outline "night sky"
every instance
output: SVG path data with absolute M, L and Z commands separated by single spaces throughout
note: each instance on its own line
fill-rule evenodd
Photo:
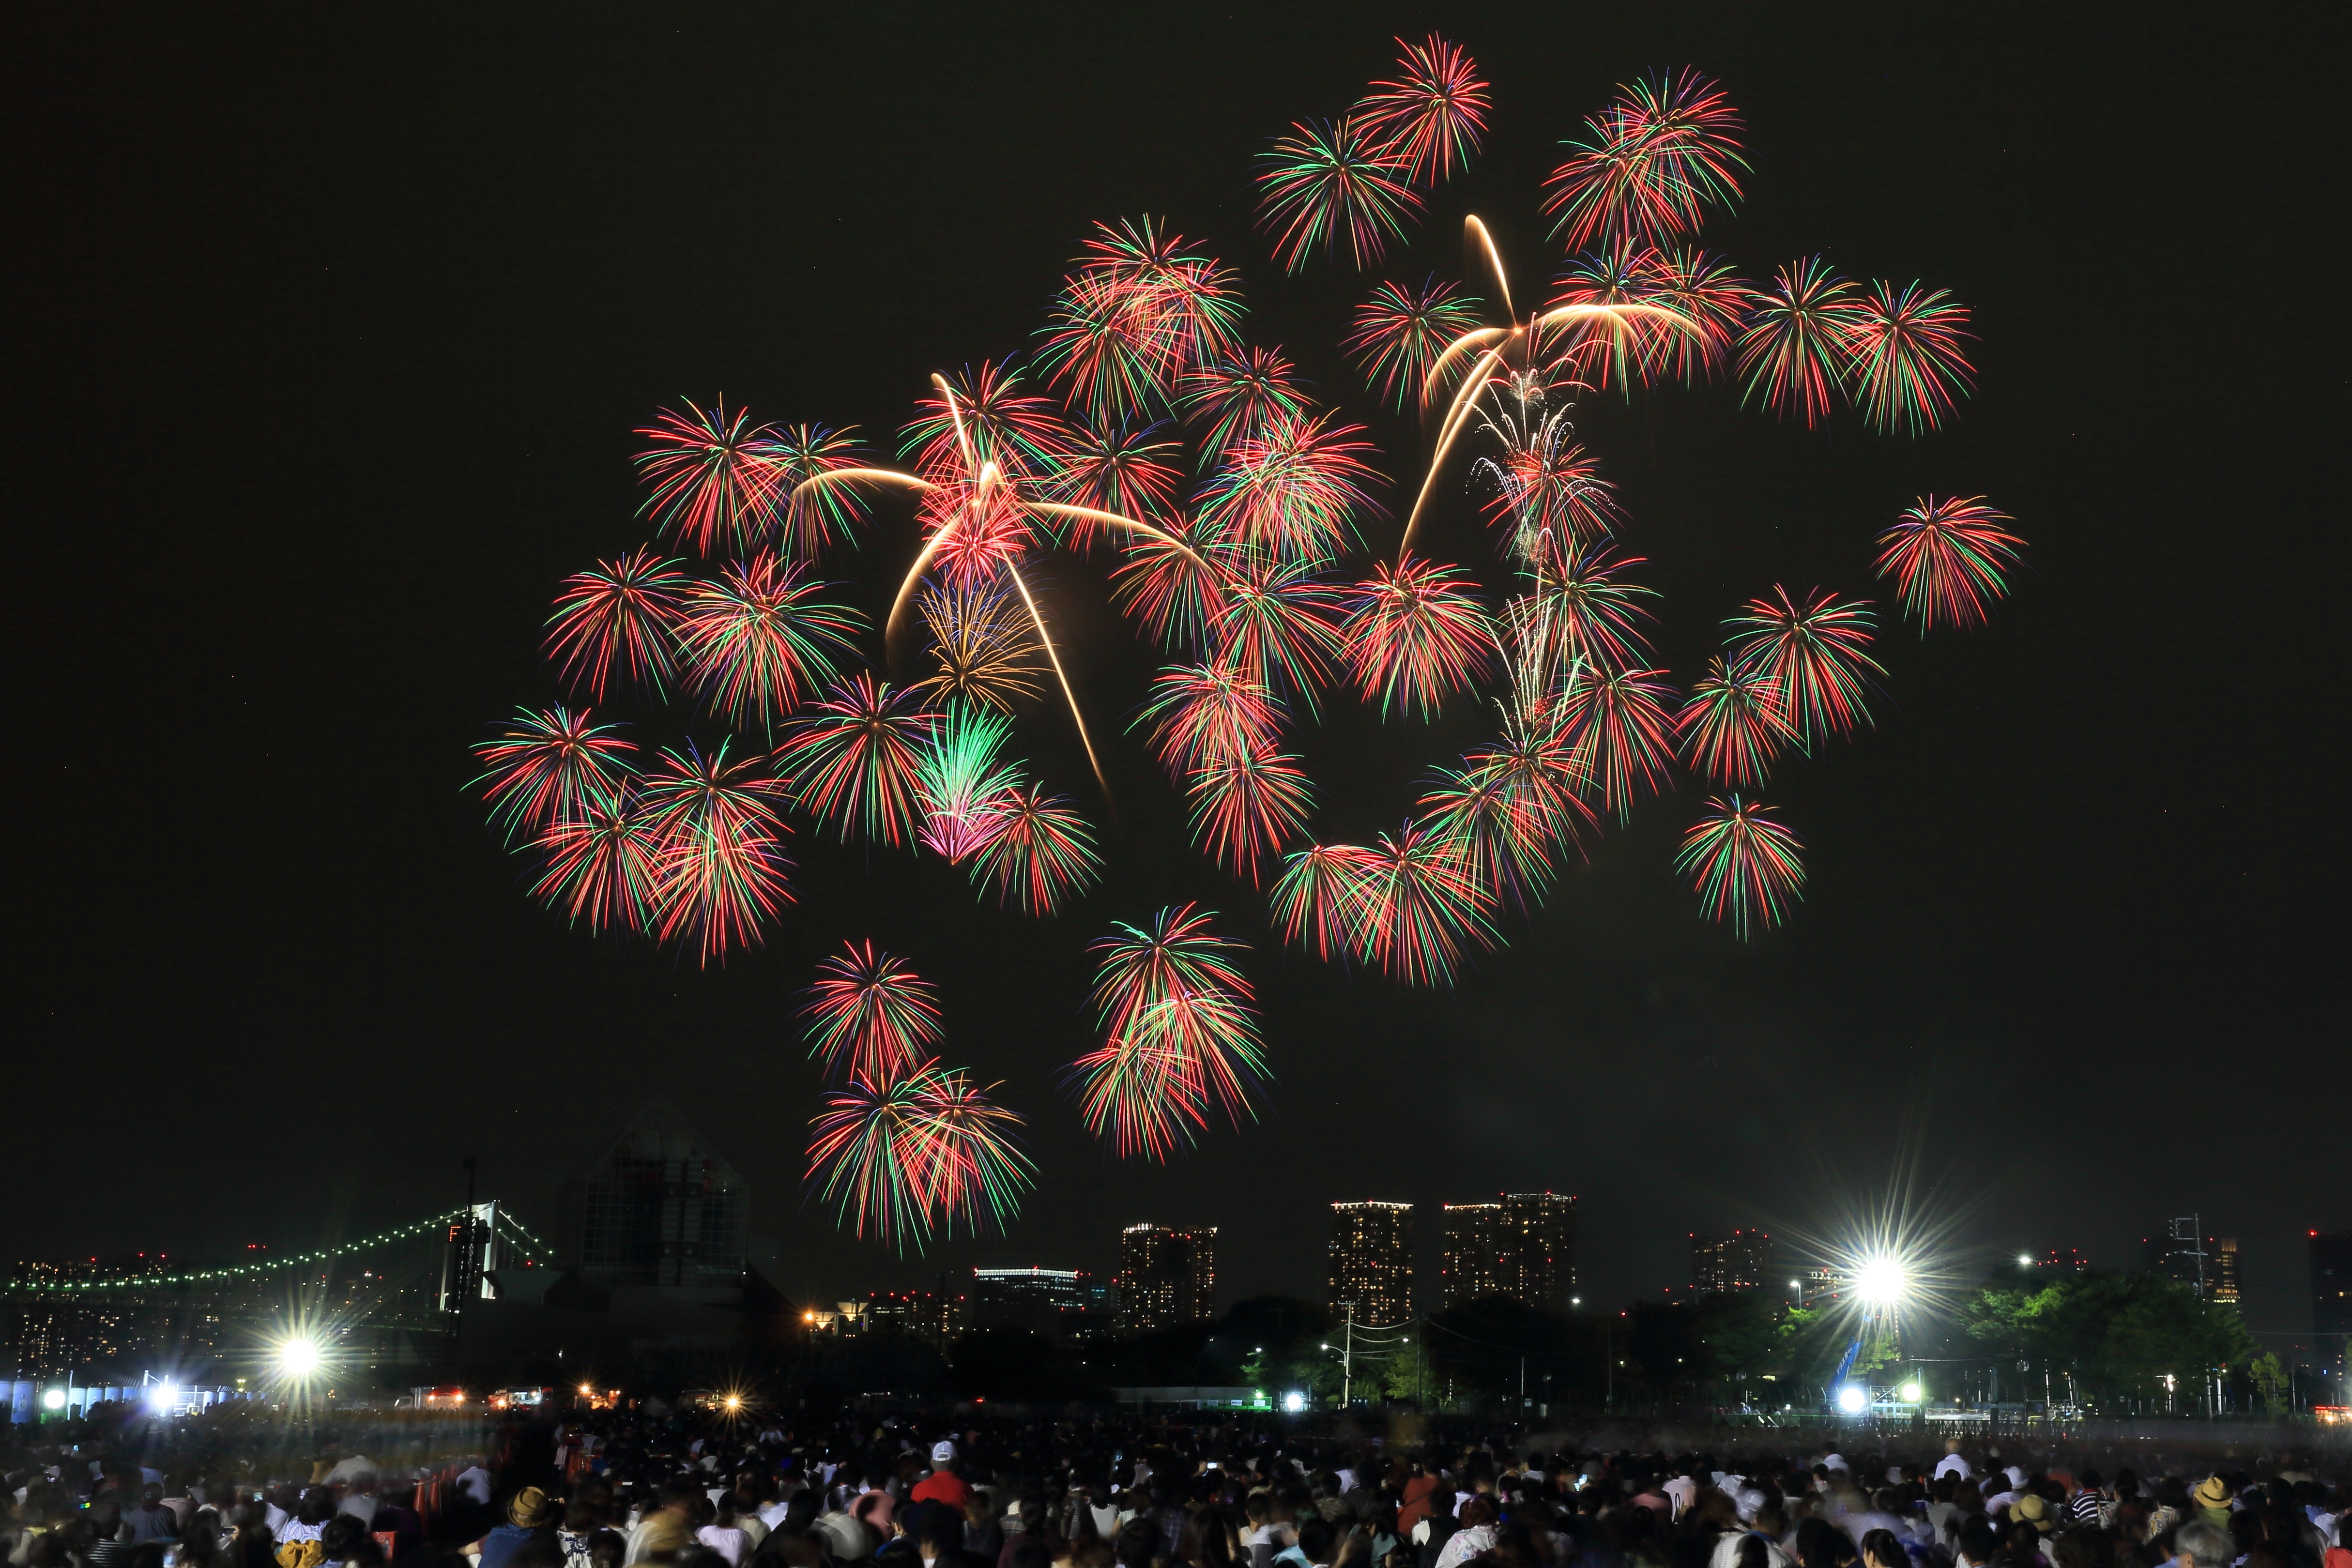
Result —
M 20 10 L 9 55 L 14 925 L 7 1256 L 331 1241 L 455 1203 L 478 1147 L 485 1186 L 551 1228 L 556 1185 L 656 1092 L 673 1098 L 758 1186 L 753 1232 L 782 1238 L 786 1291 L 820 1300 L 917 1280 L 925 1266 L 851 1243 L 797 1196 L 815 1082 L 788 1015 L 816 956 L 854 935 L 910 955 L 944 989 L 950 1048 L 1030 1117 L 1043 1184 L 1011 1237 L 934 1258 L 1110 1269 L 1117 1227 L 1140 1218 L 1223 1227 L 1223 1293 L 1321 1293 L 1324 1204 L 1367 1196 L 1423 1204 L 1423 1296 L 1433 1298 L 1438 1203 L 1536 1186 L 1580 1195 L 1586 1299 L 1612 1304 L 1684 1280 L 1688 1229 L 1811 1228 L 1906 1169 L 1962 1245 L 2137 1264 L 2141 1236 L 2182 1212 L 2241 1240 L 2252 1327 L 2307 1328 L 2303 1231 L 2352 1225 L 2337 830 L 2329 826 L 2342 620 L 2341 332 L 2331 298 L 2330 47 L 2205 11 L 2192 32 L 2138 9 L 1655 6 L 906 7 L 866 5 Z M 1622 540 L 1664 595 L 1659 652 L 1686 685 L 1737 604 L 1777 581 L 1871 594 L 1870 538 L 1917 494 L 1985 494 L 2020 520 L 2031 562 L 1990 630 L 1927 641 L 1891 622 L 1877 729 L 1779 774 L 1769 795 L 1807 838 L 1811 882 L 1792 925 L 1748 948 L 1701 919 L 1668 864 L 1700 791 L 1651 804 L 1452 993 L 1411 992 L 1274 946 L 1258 904 L 1184 848 L 1180 806 L 1130 737 L 1109 746 L 1121 816 L 1108 886 L 1044 924 L 979 909 L 960 871 L 796 837 L 802 901 L 761 950 L 705 973 L 669 952 L 593 943 L 535 907 L 464 789 L 485 724 L 557 694 L 536 643 L 558 578 L 643 538 L 629 430 L 682 395 L 894 436 L 931 371 L 1023 349 L 1091 221 L 1151 212 L 1243 269 L 1253 342 L 1283 344 L 1326 398 L 1375 426 L 1392 480 L 1418 480 L 1418 434 L 1374 411 L 1335 342 L 1372 278 L 1323 262 L 1286 281 L 1251 223 L 1250 157 L 1294 118 L 1337 113 L 1433 25 L 1475 54 L 1498 99 L 1488 151 L 1382 274 L 1460 276 L 1460 216 L 1484 216 L 1532 293 L 1559 261 L 1537 211 L 1556 144 L 1638 70 L 1689 63 L 1720 78 L 1748 121 L 1748 200 L 1704 236 L 1753 276 L 1817 248 L 1849 274 L 1948 286 L 1974 309 L 1980 390 L 1945 433 L 1919 441 L 1772 423 L 1721 387 L 1589 406 L 1581 425 L 1628 506 Z M 1114 921 L 1197 897 L 1252 944 L 1278 1084 L 1267 1121 L 1162 1170 L 1104 1159 L 1056 1084 L 1089 1038 L 1084 945 Z M 1394 828 L 1422 772 L 1477 737 L 1475 719 L 1387 727 L 1346 702 L 1307 742 L 1328 839 Z M 1057 557 L 1048 597 L 1097 723 L 1115 735 L 1150 664 L 1089 565 Z M 879 533 L 831 568 L 877 610 L 913 548 L 905 509 L 885 502 Z M 1101 820 L 1064 717 L 1025 714 L 1016 747 Z M 1500 579 L 1465 486 L 1450 484 L 1430 547 Z

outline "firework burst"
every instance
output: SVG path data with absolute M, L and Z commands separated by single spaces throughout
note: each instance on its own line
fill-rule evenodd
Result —
M 1254 1099 L 1267 1078 L 1252 988 L 1233 960 L 1246 948 L 1211 931 L 1212 914 L 1189 904 L 1161 909 L 1141 927 L 1120 923 L 1090 950 L 1101 955 L 1094 991 L 1106 1044 L 1071 1066 L 1087 1125 L 1124 1157 L 1139 1154 L 1160 1160 L 1207 1125 L 1207 1112 L 1219 1111 L 1234 1127 L 1255 1113 Z M 1145 1093 L 1160 1096 L 1157 1103 L 1133 1103 Z
M 1002 714 L 950 704 L 933 727 L 923 746 L 917 776 L 924 805 L 924 820 L 917 836 L 923 846 L 958 864 L 984 845 L 1002 821 L 998 809 L 1020 782 L 1020 768 L 1000 761 L 1011 721 Z
M 1279 755 L 1270 745 L 1242 751 L 1216 751 L 1190 773 L 1187 785 L 1193 841 L 1216 865 L 1253 887 L 1260 885 L 1265 872 L 1286 844 L 1302 835 L 1315 793 L 1296 756 Z
M 1785 588 L 1775 584 L 1771 597 L 1749 601 L 1744 613 L 1726 622 L 1734 631 L 1727 643 L 1732 661 L 1769 678 L 1779 692 L 1782 713 L 1804 747 L 1832 735 L 1844 735 L 1870 720 L 1866 702 L 1868 685 L 1886 674 L 1868 652 L 1874 635 L 1874 612 L 1867 601 L 1841 602 L 1817 589 L 1801 609 Z
M 712 709 L 739 725 L 757 724 L 767 729 L 837 674 L 835 656 L 855 652 L 855 638 L 865 623 L 857 611 L 816 598 L 827 585 L 807 578 L 803 566 L 763 550 L 747 561 L 728 564 L 717 580 L 696 583 L 679 622 L 679 637 L 692 673 Z
M 1739 939 L 1751 940 L 1760 928 L 1784 923 L 1790 905 L 1801 897 L 1804 876 L 1799 836 L 1773 817 L 1771 809 L 1737 794 L 1709 799 L 1706 815 L 1689 830 L 1676 856 L 1676 867 L 1688 877 L 1710 919 L 1731 922 Z
M 1335 255 L 1343 251 L 1358 271 L 1377 266 L 1391 241 L 1402 239 L 1407 222 L 1418 218 L 1422 197 L 1411 183 L 1408 157 L 1350 117 L 1336 122 L 1295 123 L 1291 134 L 1276 138 L 1262 158 L 1260 225 L 1275 235 L 1276 253 L 1289 272 L 1298 272 L 1311 254 Z
M 1213 765 L 1255 753 L 1272 745 L 1286 721 L 1284 708 L 1261 682 L 1248 676 L 1230 659 L 1217 659 L 1202 664 L 1167 667 L 1155 676 L 1136 724 L 1150 727 L 1155 750 L 1171 776 L 1179 778 Z
M 1010 714 L 1015 702 L 1041 695 L 1038 648 L 1016 601 L 1000 589 L 935 583 L 925 588 L 918 606 L 929 634 L 937 674 L 915 685 L 941 703 L 959 701 Z
M 1482 303 L 1475 297 L 1457 293 L 1455 285 L 1429 278 L 1419 287 L 1384 281 L 1354 314 L 1351 330 L 1340 345 L 1359 363 L 1368 382 L 1382 400 L 1401 412 L 1417 394 L 1439 355 L 1449 343 L 1477 327 Z
M 1671 766 L 1675 748 L 1675 695 L 1662 671 L 1597 666 L 1586 678 L 1572 685 L 1557 716 L 1561 735 L 1605 808 L 1622 824 L 1630 820 L 1633 804 L 1640 796 L 1663 794 L 1672 787 Z
M 918 692 L 895 690 L 886 682 L 861 672 L 785 724 L 777 755 L 782 772 L 795 780 L 794 803 L 837 829 L 844 843 L 854 834 L 894 847 L 914 840 L 925 814 L 920 767 L 938 716 L 922 708 Z
M 772 803 L 785 787 L 764 771 L 758 758 L 729 763 L 726 741 L 706 757 L 690 740 L 682 749 L 665 750 L 641 785 L 647 813 L 662 845 L 656 902 L 661 914 L 656 933 L 661 939 L 684 938 L 696 946 L 702 964 L 762 940 L 761 924 L 793 900 L 788 877 L 793 865 L 784 843 L 789 830 Z
M 1581 248 L 1598 236 L 1624 236 L 1656 245 L 1698 228 L 1706 206 L 1730 206 L 1741 194 L 1738 177 L 1747 168 L 1737 136 L 1742 120 L 1717 84 L 1692 70 L 1633 82 L 1601 115 L 1587 118 L 1585 137 L 1563 142 L 1570 155 L 1548 179 L 1545 210 L 1571 249 Z
M 1376 565 L 1374 578 L 1360 586 L 1341 635 L 1347 656 L 1365 702 L 1378 699 L 1383 717 L 1409 709 L 1423 719 L 1435 716 L 1446 696 L 1473 689 L 1475 680 L 1492 668 L 1496 632 L 1467 575 L 1457 569 L 1406 557 L 1393 567 Z
M 629 759 L 636 747 L 617 737 L 614 727 L 594 725 L 589 710 L 573 711 L 559 705 L 539 712 L 520 708 L 497 737 L 473 747 L 486 771 L 472 783 L 484 789 L 484 799 L 509 840 L 532 835 L 551 823 L 583 819 L 590 807 L 618 796 L 633 770 Z
M 1833 272 L 1818 255 L 1780 269 L 1771 287 L 1759 291 L 1738 346 L 1737 369 L 1746 379 L 1744 399 L 1759 401 L 1783 418 L 1801 415 L 1809 428 L 1829 416 L 1832 394 L 1840 393 L 1865 315 L 1854 284 Z
M 619 673 L 659 699 L 674 683 L 677 672 L 675 649 L 684 593 L 689 580 L 675 561 L 645 547 L 566 579 L 549 622 L 546 647 L 551 659 L 559 661 L 563 677 L 575 692 L 584 685 L 595 702 L 604 702 L 610 679 Z
M 1350 111 L 1370 139 L 1386 146 L 1392 156 L 1400 158 L 1407 179 L 1432 185 L 1452 176 L 1457 167 L 1465 168 L 1478 147 L 1491 104 L 1487 84 L 1477 77 L 1475 64 L 1464 50 L 1433 33 L 1423 44 L 1409 44 L 1399 37 L 1398 80 L 1372 82 L 1373 90 Z
M 575 925 L 584 921 L 592 937 L 607 930 L 642 932 L 648 928 L 657 904 L 663 853 L 662 837 L 628 791 L 591 798 L 575 816 L 560 816 L 546 824 L 536 842 L 543 861 L 531 894 Z
M 1041 786 L 1024 790 L 1016 785 L 999 792 L 984 809 L 985 821 L 980 825 L 981 841 L 972 862 L 971 877 L 983 891 L 994 891 L 1000 907 L 1013 906 L 1025 915 L 1041 917 L 1055 914 L 1066 899 L 1099 883 L 1102 864 L 1091 829 L 1065 797 L 1045 798 Z
M 1748 788 L 1762 785 L 1775 758 L 1784 750 L 1801 744 L 1801 737 L 1788 720 L 1784 696 L 1779 683 L 1764 671 L 1736 664 L 1728 666 L 1720 656 L 1711 662 L 1708 674 L 1696 682 L 1676 720 L 1685 762 L 1696 771 L 1725 783 Z
M 1969 311 L 1944 290 L 1926 292 L 1917 282 L 1900 287 L 1878 281 L 1856 311 L 1847 344 L 1862 411 L 1877 429 L 1889 432 L 1903 424 L 1915 435 L 1937 427 L 1954 408 L 1958 396 L 1972 386 L 1973 369 L 1958 345 L 1968 333 Z
M 990 1101 L 964 1070 L 942 1068 L 934 1059 L 887 1080 L 856 1077 L 826 1097 L 824 1109 L 814 1122 L 809 1157 L 808 1185 L 859 1238 L 870 1235 L 903 1254 L 909 1241 L 921 1252 L 936 1237 L 998 1232 L 1018 1213 L 1020 1195 L 1034 1185 L 1034 1166 L 1015 1141 L 1022 1118 Z
M 875 1083 L 897 1080 L 914 1071 L 941 1037 L 941 1014 L 935 988 L 919 977 L 906 961 L 878 949 L 869 941 L 846 943 L 840 953 L 819 962 L 816 979 L 801 1010 L 811 1054 L 829 1078 L 860 1078 Z
M 1907 612 L 1920 622 L 1922 635 L 1933 626 L 1964 631 L 1985 622 L 1990 603 L 2008 593 L 2004 572 L 2018 562 L 2025 539 L 2002 527 L 2013 520 L 1979 497 L 1939 499 L 1923 497 L 1876 540 L 1882 550 L 1874 565 L 1879 577 L 1894 576 Z

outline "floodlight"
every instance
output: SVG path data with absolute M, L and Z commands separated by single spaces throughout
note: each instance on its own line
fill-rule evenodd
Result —
M 1905 1402 L 1916 1403 L 1921 1399 L 1921 1389 L 1919 1384 L 1915 1381 L 1905 1384 L 1900 1390 L 1901 1397 Z
M 1283 1396 L 1283 1407 L 1286 1413 L 1296 1414 L 1303 1411 L 1306 1405 L 1306 1398 L 1303 1393 L 1293 1390 Z
M 278 1364 L 286 1374 L 297 1378 L 306 1377 L 318 1369 L 321 1359 L 320 1349 L 315 1342 L 306 1338 L 295 1338 L 284 1342 L 278 1349 Z
M 51 1410 L 62 1409 L 67 1403 L 67 1395 L 64 1390 L 52 1388 L 45 1392 L 42 1397 L 42 1403 L 45 1408 Z
M 1867 1395 L 1860 1385 L 1849 1385 L 1840 1389 L 1837 1398 L 1838 1406 L 1848 1415 L 1861 1414 L 1867 1405 Z
M 2033 1264 L 2031 1255 L 2021 1254 L 2017 1257 L 2017 1261 L 2020 1267 L 2030 1267 Z
M 1907 1290 L 1907 1272 L 1900 1260 L 1891 1256 L 1882 1254 L 1864 1260 L 1853 1275 L 1856 1293 L 1864 1302 L 1884 1306 L 1895 1304 L 1903 1299 Z

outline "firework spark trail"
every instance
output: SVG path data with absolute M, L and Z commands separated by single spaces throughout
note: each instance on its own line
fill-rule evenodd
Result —
M 942 1037 L 942 1018 L 935 988 L 919 977 L 906 961 L 877 948 L 872 940 L 845 942 L 841 952 L 819 961 L 815 981 L 800 1010 L 812 1057 L 828 1078 L 889 1082 L 915 1070 Z
M 1676 867 L 1688 876 L 1709 918 L 1730 921 L 1738 938 L 1751 941 L 1759 927 L 1783 924 L 1790 905 L 1801 896 L 1804 874 L 1797 834 L 1771 816 L 1771 809 L 1737 794 L 1709 799 L 1706 814 L 1689 830 L 1677 854 Z
M 486 770 L 468 787 L 482 786 L 494 821 L 502 822 L 509 841 L 535 834 L 551 823 L 579 820 L 596 803 L 619 795 L 634 769 L 628 759 L 637 748 L 616 735 L 614 726 L 593 724 L 591 710 L 573 711 L 559 704 L 541 712 L 520 708 L 497 738 L 478 743 L 472 747 Z
M 922 708 L 918 692 L 894 690 L 888 683 L 861 672 L 785 724 L 776 757 L 782 771 L 794 781 L 793 801 L 824 822 L 837 826 L 842 842 L 856 835 L 893 847 L 914 840 L 926 811 L 920 775 L 925 746 L 938 722 L 937 715 Z
M 2002 527 L 2013 519 L 1988 504 L 1983 497 L 1937 498 L 1929 495 L 1908 508 L 1876 540 L 1882 550 L 1874 565 L 1879 577 L 1895 576 L 1907 612 L 1920 621 L 1922 636 L 1933 626 L 1964 631 L 1985 622 L 1991 602 L 2007 595 L 2004 570 L 2017 565 L 2025 540 Z
M 1866 703 L 1868 687 L 1887 674 L 1868 652 L 1874 632 L 1875 614 L 1868 601 L 1842 602 L 1817 588 L 1801 609 L 1785 587 L 1775 584 L 1770 598 L 1749 601 L 1744 613 L 1726 622 L 1733 631 L 1727 646 L 1732 662 L 1768 677 L 1778 690 L 1782 713 L 1806 749 L 1829 736 L 1849 734 L 1858 724 L 1871 723 Z
M 1477 77 L 1475 64 L 1464 50 L 1433 32 L 1424 44 L 1409 44 L 1399 37 L 1398 80 L 1373 81 L 1371 92 L 1353 108 L 1350 118 L 1361 124 L 1370 138 L 1387 146 L 1392 157 L 1400 159 L 1407 179 L 1433 186 L 1466 166 L 1478 147 L 1492 104 L 1487 84 Z
M 1772 763 L 1786 749 L 1801 746 L 1802 737 L 1787 718 L 1784 695 L 1777 681 L 1764 672 L 1738 664 L 1729 665 L 1719 656 L 1712 660 L 1707 674 L 1696 682 L 1676 720 L 1685 761 L 1695 770 L 1721 782 L 1745 788 L 1761 787 Z
M 548 623 L 546 651 L 551 660 L 560 661 L 563 680 L 576 692 L 584 685 L 594 702 L 605 701 L 609 681 L 618 673 L 659 699 L 677 680 L 676 643 L 684 595 L 690 580 L 676 560 L 642 547 L 617 559 L 566 578 Z
M 1018 563 L 1037 544 L 1030 518 L 1117 528 L 1164 544 L 1206 570 L 1209 565 L 1185 541 L 1139 519 L 1076 504 L 1022 496 L 1020 482 L 1033 473 L 1050 485 L 1071 451 L 1060 420 L 1034 405 L 1045 402 L 1017 392 L 1017 381 L 983 366 L 961 392 L 942 375 L 933 375 L 938 413 L 910 426 L 907 442 L 922 472 L 910 476 L 884 470 L 845 469 L 814 476 L 793 494 L 795 502 L 835 483 L 886 482 L 910 488 L 919 496 L 919 517 L 928 537 L 902 581 L 885 627 L 885 650 L 895 646 L 908 606 L 935 560 L 945 559 L 949 576 L 971 583 L 991 576 L 1009 583 L 1020 599 L 1059 686 L 1106 800 L 1110 791 L 1074 690 Z

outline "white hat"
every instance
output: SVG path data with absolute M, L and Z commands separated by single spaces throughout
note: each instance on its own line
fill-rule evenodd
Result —
M 935 1469 L 943 1466 L 956 1458 L 956 1448 L 952 1440 L 941 1439 L 932 1447 L 930 1458 Z
M 1744 1522 L 1753 1523 L 1766 1500 L 1763 1491 L 1754 1489 L 1746 1489 L 1738 1493 L 1735 1501 L 1738 1517 Z
M 2025 1483 L 2026 1477 L 2021 1468 L 2013 1465 L 2006 1468 L 2003 1473 L 2012 1488 L 2022 1487 Z

